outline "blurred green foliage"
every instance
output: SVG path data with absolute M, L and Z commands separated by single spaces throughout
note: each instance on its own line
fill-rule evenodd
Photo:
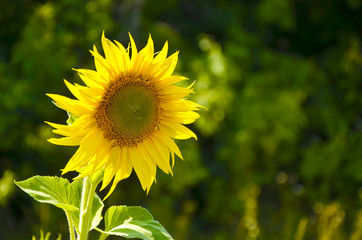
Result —
M 128 30 L 133 34 L 139 47 L 144 46 L 150 32 L 158 50 L 168 39 L 171 53 L 181 49 L 177 73 L 196 81 L 194 100 L 208 108 L 192 128 L 199 135 L 199 141 L 178 141 L 186 161 L 176 161 L 173 178 L 159 171 L 157 182 L 146 196 L 134 175 L 121 183 L 105 204 L 109 206 L 123 204 L 145 206 L 175 239 L 298 239 L 344 239 L 359 240 L 362 235 L 362 111 L 361 0 L 347 0 L 296 1 L 288 0 L 232 0 L 228 1 L 158 0 L 91 1 L 71 0 L 56 1 L 6 0 L 0 2 L 0 135 L 2 140 L 0 147 L 0 230 L 3 239 L 28 239 L 42 229 L 67 236 L 67 224 L 62 212 L 45 204 L 36 203 L 20 190 L 13 191 L 12 179 L 22 180 L 35 175 L 58 175 L 76 148 L 53 146 L 45 141 L 54 134 L 44 121 L 66 122 L 67 114 L 54 106 L 44 93 L 56 93 L 71 96 L 62 81 L 81 82 L 72 68 L 94 68 L 92 58 L 88 51 L 94 43 L 100 49 L 100 36 L 104 29 L 108 38 L 128 44 Z M 66 174 L 70 179 L 76 175 Z
M 49 240 L 51 235 L 51 233 L 47 232 L 44 236 L 44 233 L 41 229 L 40 232 L 40 240 Z M 61 236 L 62 235 L 58 234 L 58 238 L 55 240 L 61 240 Z M 36 240 L 36 236 L 33 235 L 32 240 Z

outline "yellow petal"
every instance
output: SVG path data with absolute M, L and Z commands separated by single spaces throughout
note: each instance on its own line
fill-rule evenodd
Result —
M 82 178 L 96 172 L 108 164 L 109 160 L 109 157 L 107 157 L 107 153 L 108 154 L 110 150 L 110 146 L 105 139 L 103 142 L 101 145 L 102 145 L 89 161 L 87 166 L 83 169 L 81 170 L 81 174 L 76 178 Z
M 81 93 L 85 95 L 89 98 L 96 102 L 98 102 L 103 95 L 104 93 L 104 89 L 93 87 L 90 88 L 90 87 L 83 86 L 76 83 L 75 84 L 75 85 L 79 90 Z
M 173 174 L 170 165 L 170 152 L 166 145 L 164 144 L 156 138 L 151 138 L 150 141 L 153 142 L 153 143 L 156 148 L 154 149 L 159 153 L 161 157 L 160 159 L 164 164 L 168 166 L 169 170 L 170 173 Z
M 125 49 L 122 44 L 121 44 L 117 41 L 115 41 L 117 48 L 114 48 L 116 52 L 116 56 L 117 60 L 120 65 L 121 74 L 123 75 L 124 73 L 129 71 L 130 65 L 130 59 L 129 55 Z
M 95 101 L 90 98 L 79 90 L 79 88 L 70 83 L 66 80 L 64 78 L 64 81 L 66 85 L 70 91 L 75 97 L 81 101 L 86 103 L 87 104 L 92 106 L 95 107 Z
M 109 163 L 106 169 L 105 169 L 102 186 L 100 190 L 103 190 L 109 183 L 115 175 L 118 169 L 119 169 L 121 153 L 120 148 L 121 147 L 116 146 L 112 148 L 110 153 L 109 154 Z
M 150 156 L 145 148 L 143 141 L 141 144 L 140 142 L 137 146 L 138 151 L 142 159 L 144 160 L 151 171 L 151 175 L 154 176 L 156 176 L 156 172 L 157 166 L 156 162 L 153 160 L 152 156 Z
M 130 175 L 132 171 L 132 165 L 131 161 L 127 156 L 127 152 L 126 147 L 123 147 L 121 153 L 121 157 L 120 162 L 121 160 L 121 165 L 119 173 L 121 179 L 128 178 Z
M 126 147 L 123 147 L 121 150 L 121 157 L 120 162 L 121 160 L 121 165 L 117 172 L 115 176 L 111 187 L 108 193 L 103 200 L 103 201 L 111 195 L 118 183 L 120 181 L 124 179 L 129 177 L 132 171 L 132 165 L 129 158 L 127 156 L 127 151 Z
M 168 110 L 174 111 L 183 112 L 194 110 L 199 110 L 199 108 L 206 108 L 202 106 L 189 100 L 181 99 L 180 100 L 176 100 L 166 101 L 162 103 L 162 108 Z
M 184 124 L 190 124 L 200 117 L 200 116 L 198 113 L 190 111 L 191 112 L 181 112 L 167 111 L 163 111 L 161 117 L 160 115 L 160 119 L 166 120 L 169 121 L 175 121 Z
M 166 173 L 172 173 L 172 169 L 170 167 L 169 163 L 167 163 L 167 160 L 162 159 L 163 157 L 162 155 L 155 146 L 153 142 L 148 139 L 146 139 L 143 141 L 145 149 L 148 153 L 157 164 L 160 168 L 162 170 Z
M 54 100 L 60 108 L 72 113 L 77 116 L 86 115 L 84 114 L 89 114 L 93 111 L 92 106 L 86 105 L 81 102 L 78 100 L 71 99 L 60 95 L 54 94 L 45 94 Z
M 62 175 L 70 171 L 73 171 L 86 165 L 86 163 L 87 159 L 83 156 L 85 156 L 85 152 L 83 148 L 79 147 L 78 149 L 72 157 L 68 162 L 65 167 L 62 171 Z
M 166 59 L 168 51 L 168 42 L 166 41 L 162 49 L 157 55 L 154 59 L 153 63 L 154 62 L 155 63 L 164 61 Z
M 162 139 L 160 135 L 160 134 L 164 134 L 160 131 L 158 131 L 157 135 L 155 132 L 154 137 L 159 139 L 159 141 L 166 145 L 166 147 L 167 145 L 171 154 L 172 166 L 171 164 L 172 169 L 175 163 L 174 153 L 175 153 L 174 149 L 172 149 L 169 145 L 166 140 L 167 138 L 168 139 L 176 145 L 169 137 L 166 136 L 166 139 L 165 139 Z M 178 149 L 177 145 L 176 148 L 178 151 L 182 159 L 182 156 L 179 150 Z M 172 147 L 174 147 L 173 145 Z
M 79 138 L 83 138 L 89 133 L 89 129 L 77 130 L 79 129 L 77 129 L 73 131 L 65 130 L 67 131 L 56 129 L 52 131 L 54 132 L 54 133 L 68 137 Z
M 183 134 L 172 128 L 164 124 L 160 123 L 158 126 L 161 131 L 169 136 L 174 138 L 177 139 L 189 139 L 190 137 L 189 135 L 185 134 Z
M 83 115 L 76 119 L 72 124 L 73 125 L 66 125 L 53 123 L 45 121 L 45 122 L 54 128 L 56 128 L 63 131 L 75 131 L 82 130 L 87 128 L 91 128 L 95 126 L 95 123 L 94 118 L 89 115 Z
M 150 66 L 152 62 L 154 53 L 154 46 L 153 41 L 151 37 L 151 35 L 149 35 L 149 38 L 147 44 L 144 49 L 142 49 L 139 53 L 139 55 L 136 62 L 134 64 L 134 71 L 136 75 L 142 75 L 146 80 L 149 77 L 147 73 L 148 69 Z
M 165 78 L 171 76 L 176 66 L 178 59 L 178 51 L 177 51 L 166 59 L 165 61 L 161 62 L 158 73 L 155 74 L 155 77 L 160 76 L 161 78 Z
M 100 189 L 101 192 L 109 183 L 110 183 L 114 176 L 114 174 L 116 171 L 116 170 L 113 165 L 113 163 L 109 163 L 105 169 L 104 174 L 102 181 L 102 185 Z M 111 154 L 110 154 L 106 156 L 108 156 L 109 159 Z
M 120 72 L 118 67 L 119 65 L 119 64 L 115 55 L 115 53 L 113 49 L 113 45 L 114 45 L 111 41 L 106 38 L 103 31 L 101 39 L 103 49 L 107 61 L 110 66 L 110 68 L 114 70 L 117 74 Z
M 131 63 L 131 68 L 133 68 L 135 64 L 137 56 L 138 56 L 138 53 L 137 48 L 135 42 L 130 33 L 129 32 L 129 36 L 131 44 L 131 52 L 132 50 L 131 56 L 131 60 L 130 65 Z
M 100 168 L 99 169 L 108 164 L 109 160 L 109 158 L 107 158 L 107 154 L 110 152 L 111 148 L 111 146 L 107 140 L 102 137 L 102 138 L 98 140 L 103 142 L 100 143 L 100 146 L 96 152 L 95 154 L 95 158 L 91 158 L 93 159 L 89 161 L 90 164 L 94 164 L 96 168 Z
M 164 144 L 168 146 L 169 150 L 174 153 L 178 156 L 183 160 L 184 160 L 180 150 L 179 149 L 175 142 L 169 137 L 165 134 L 160 131 L 157 131 L 155 134 L 155 136 L 159 138 Z
M 65 137 L 61 138 L 51 138 L 46 141 L 48 141 L 53 144 L 67 146 L 78 146 L 82 140 L 82 138 L 78 137 Z
M 103 133 L 97 128 L 93 129 L 95 130 L 89 132 L 89 134 L 85 137 L 81 143 L 84 147 L 84 148 L 89 150 L 88 151 L 92 156 L 98 149 L 98 148 L 102 146 L 102 141 L 99 140 L 102 139 L 103 139 Z
M 112 194 L 115 189 L 115 188 L 120 180 L 117 180 L 116 182 L 116 178 L 118 173 L 117 172 L 115 179 L 114 179 L 111 187 L 109 191 L 106 196 L 101 200 L 104 201 Z
M 89 132 L 87 136 L 85 136 L 81 142 L 79 147 L 75 155 L 71 158 L 63 171 L 64 172 L 66 172 L 72 170 L 76 170 L 86 165 L 96 152 L 101 145 L 102 141 L 98 141 L 101 136 L 101 132 L 97 129 L 94 130 Z
M 78 74 L 84 83 L 88 86 L 94 88 L 98 88 L 103 89 L 107 87 L 107 85 L 108 81 L 97 72 L 92 70 L 86 69 L 72 69 L 78 72 Z
M 197 139 L 197 137 L 192 131 L 181 124 L 176 122 L 168 121 L 163 121 L 162 124 L 169 127 L 170 128 L 175 130 L 177 134 L 182 136 L 184 135 L 188 135 L 186 136 L 193 137 L 196 141 Z M 176 139 L 179 136 L 175 136 Z
M 114 77 L 115 75 L 112 70 L 107 61 L 99 54 L 97 49 L 95 45 L 93 47 L 93 51 L 90 51 L 92 54 L 93 55 L 96 68 L 97 72 L 105 79 L 109 81 L 112 78 L 110 77 Z
M 176 83 L 182 81 L 187 80 L 189 79 L 181 76 L 170 76 L 166 78 L 161 78 L 163 79 L 158 82 L 157 81 L 156 87 L 157 89 L 161 89 L 168 86 Z
M 161 99 L 165 99 L 167 101 L 175 99 L 181 99 L 185 97 L 191 93 L 194 93 L 192 89 L 185 88 L 172 85 L 171 85 L 169 86 L 168 86 L 159 90 L 158 92 Z
M 148 167 L 146 163 L 141 157 L 136 147 L 127 148 L 128 152 L 129 150 L 129 157 L 130 157 L 136 173 L 141 183 L 143 190 L 145 190 L 151 187 L 153 181 L 153 177 L 151 175 L 151 171 Z

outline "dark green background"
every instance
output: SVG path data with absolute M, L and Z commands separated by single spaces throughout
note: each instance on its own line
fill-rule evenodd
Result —
M 67 118 L 66 113 L 55 107 L 44 93 L 55 93 L 71 96 L 61 79 L 65 78 L 71 82 L 81 82 L 72 68 L 94 68 L 93 59 L 88 51 L 94 43 L 100 50 L 100 38 L 104 29 L 107 37 L 128 45 L 128 31 L 132 33 L 139 48 L 144 46 L 151 32 L 157 52 L 168 39 L 171 53 L 181 50 L 176 73 L 196 81 L 194 100 L 207 107 L 208 111 L 201 110 L 201 117 L 191 128 L 198 134 L 199 140 L 177 141 L 186 161 L 177 160 L 174 169 L 174 178 L 158 170 L 157 184 L 153 185 L 148 195 L 143 191 L 135 175 L 120 183 L 110 198 L 105 201 L 106 206 L 123 204 L 145 206 L 176 239 L 276 239 L 307 239 L 343 239 L 359 240 L 362 233 L 362 108 L 361 49 L 362 3 L 358 0 L 270 0 L 226 1 L 218 0 L 92 1 L 70 0 L 58 1 L 2 0 L 0 4 L 0 189 L 0 239 L 30 239 L 33 234 L 39 236 L 39 229 L 52 232 L 54 240 L 59 232 L 68 239 L 66 219 L 61 210 L 49 205 L 37 203 L 13 184 L 13 180 L 23 180 L 34 175 L 58 175 L 76 149 L 52 145 L 45 140 L 54 135 L 44 121 L 63 123 Z M 74 178 L 74 172 L 65 177 Z

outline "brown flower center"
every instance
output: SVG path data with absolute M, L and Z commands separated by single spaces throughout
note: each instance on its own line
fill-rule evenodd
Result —
M 125 78 L 111 83 L 109 87 L 106 90 L 102 101 L 98 107 L 95 116 L 98 126 L 103 132 L 105 138 L 111 141 L 113 146 L 117 145 L 130 147 L 135 145 L 151 134 L 156 129 L 160 112 L 159 101 L 154 85 L 139 78 Z

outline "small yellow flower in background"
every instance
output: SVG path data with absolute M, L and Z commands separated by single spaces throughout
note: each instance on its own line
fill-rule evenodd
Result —
M 154 45 L 150 35 L 147 44 L 139 53 L 131 34 L 130 38 L 130 50 L 124 48 L 118 41 L 111 42 L 102 34 L 102 42 L 105 58 L 99 54 L 95 46 L 91 52 L 95 61 L 96 71 L 85 69 L 76 70 L 86 86 L 65 82 L 70 91 L 78 99 L 71 99 L 57 94 L 48 94 L 57 104 L 61 108 L 78 117 L 71 125 L 64 125 L 46 122 L 54 128 L 53 132 L 66 137 L 48 139 L 53 144 L 79 147 L 63 170 L 63 174 L 70 171 L 79 171 L 79 177 L 85 177 L 104 168 L 104 175 L 101 190 L 105 188 L 113 178 L 113 183 L 107 197 L 111 194 L 119 181 L 128 177 L 134 169 L 141 183 L 143 189 L 148 191 L 155 180 L 157 166 L 165 172 L 172 174 L 170 159 L 171 154 L 173 167 L 175 153 L 182 159 L 181 153 L 173 139 L 186 139 L 197 136 L 182 124 L 192 124 L 200 115 L 194 111 L 202 107 L 198 104 L 184 98 L 193 92 L 192 85 L 186 88 L 172 85 L 187 78 L 180 76 L 172 76 L 178 59 L 178 51 L 167 58 L 168 46 L 167 42 L 158 54 L 154 54 Z

